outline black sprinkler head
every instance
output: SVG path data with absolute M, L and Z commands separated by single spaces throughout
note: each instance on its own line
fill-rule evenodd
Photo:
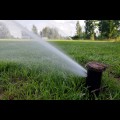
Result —
M 98 98 L 99 95 L 101 83 L 102 75 L 103 71 L 105 71 L 107 67 L 106 65 L 101 63 L 95 62 L 90 62 L 86 64 L 87 70 L 86 86 L 88 88 L 90 95 L 91 95 L 95 94 Z

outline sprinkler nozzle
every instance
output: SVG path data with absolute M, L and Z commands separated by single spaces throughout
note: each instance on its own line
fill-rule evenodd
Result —
M 105 71 L 107 67 L 106 65 L 101 63 L 95 62 L 90 62 L 86 64 L 87 69 L 88 73 L 87 71 L 86 85 L 87 89 L 88 88 L 90 95 L 93 94 L 91 95 L 95 94 L 98 98 L 99 95 L 101 83 L 102 75 L 103 71 Z

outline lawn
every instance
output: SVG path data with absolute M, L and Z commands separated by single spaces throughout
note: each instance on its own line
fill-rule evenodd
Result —
M 66 71 L 57 68 L 53 65 L 46 61 L 46 62 L 42 63 L 41 56 L 44 55 L 39 53 L 39 45 L 33 42 L 25 40 L 20 41 L 10 40 L 1 40 L 0 43 L 0 99 L 3 100 L 89 100 L 89 96 L 88 91 L 85 86 L 85 78 L 80 77 Z M 120 99 L 120 47 L 120 42 L 109 42 L 105 41 L 103 42 L 97 41 L 99 42 L 79 41 L 48 41 L 52 44 L 56 46 L 63 51 L 80 64 L 84 67 L 88 62 L 93 61 L 97 61 L 108 65 L 108 69 L 104 72 L 102 80 L 102 87 L 105 87 L 100 93 L 99 97 L 95 100 L 116 100 Z

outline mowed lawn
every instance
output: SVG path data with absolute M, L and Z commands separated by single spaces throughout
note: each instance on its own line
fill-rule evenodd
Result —
M 43 64 L 38 63 L 41 56 L 38 51 L 39 45 L 34 44 L 34 42 L 26 41 L 22 40 L 17 41 L 13 40 L 9 41 L 5 40 L 0 42 L 0 99 L 3 100 L 89 100 L 89 96 L 88 91 L 85 86 L 85 78 L 80 77 L 61 70 L 58 70 L 47 63 Z M 102 81 L 102 87 L 105 89 L 102 89 L 99 96 L 96 100 L 116 100 L 120 99 L 120 42 L 109 42 L 103 41 L 105 42 L 73 41 L 48 41 L 52 44 L 56 46 L 67 54 L 81 65 L 84 67 L 87 63 L 91 61 L 95 61 L 103 63 L 109 66 L 103 74 Z

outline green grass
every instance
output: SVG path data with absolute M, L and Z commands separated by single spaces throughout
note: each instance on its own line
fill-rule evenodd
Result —
M 40 64 L 39 59 L 39 55 L 38 50 L 39 44 L 36 48 L 34 43 L 29 41 L 9 41 L 5 40 L 7 41 L 0 41 L 0 99 L 3 100 L 59 100 L 89 100 L 89 95 L 87 90 L 85 87 L 85 78 L 82 78 L 74 75 L 68 72 L 57 69 L 54 65 L 54 67 L 48 63 L 42 64 Z M 85 41 L 87 42 L 81 41 L 48 41 L 51 43 L 57 46 L 61 49 L 80 64 L 83 66 L 87 63 L 91 61 L 96 61 L 104 63 L 108 65 L 108 69 L 104 72 L 102 80 L 102 87 L 107 86 L 105 89 L 100 92 L 100 96 L 95 100 L 116 100 L 120 99 L 120 47 L 120 43 L 114 42 L 93 42 Z M 30 50 L 34 48 L 34 51 Z M 45 64 L 48 67 L 44 67 Z

